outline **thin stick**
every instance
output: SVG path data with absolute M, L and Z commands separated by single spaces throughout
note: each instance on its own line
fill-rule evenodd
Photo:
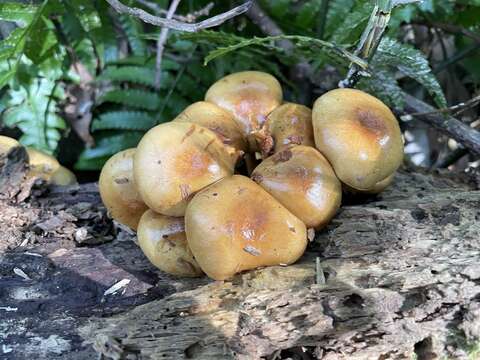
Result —
M 214 5 L 213 1 L 207 4 L 207 5 L 200 9 L 186 15 L 182 15 L 174 14 L 171 18 L 184 22 L 189 23 L 193 23 L 198 17 L 203 16 L 208 16 Z M 168 11 L 162 8 L 157 4 L 146 0 L 135 0 L 139 3 L 150 9 L 158 15 L 166 15 Z
M 469 109 L 474 107 L 480 103 L 480 95 L 479 95 L 465 102 L 462 102 L 447 108 L 437 109 L 427 112 L 418 112 L 407 114 L 400 117 L 404 121 L 410 121 L 414 117 L 429 115 L 435 114 L 448 113 L 453 113 L 455 116 Z
M 384 34 L 390 19 L 392 9 L 397 6 L 421 1 L 419 0 L 377 0 L 368 22 L 355 51 L 354 54 L 368 62 L 374 55 Z M 339 87 L 353 88 L 362 76 L 368 76 L 368 72 L 361 68 L 357 64 L 352 63 L 347 74 L 347 77 L 339 83 Z
M 123 4 L 118 0 L 106 0 L 117 12 L 138 18 L 144 22 L 153 25 L 186 32 L 196 32 L 201 30 L 219 25 L 230 19 L 246 12 L 251 7 L 251 0 L 248 1 L 243 4 L 228 11 L 212 17 L 197 23 L 190 24 L 173 19 L 168 19 L 153 15 L 139 8 L 129 7 Z
M 155 70 L 155 78 L 154 85 L 156 90 L 160 90 L 162 70 L 161 69 L 163 53 L 165 46 L 166 41 L 168 36 L 169 28 L 163 27 L 158 38 L 157 43 L 156 63 Z M 166 15 L 166 19 L 172 19 L 173 16 L 181 0 L 173 0 L 168 10 Z
M 416 118 L 417 117 L 422 121 L 436 128 L 440 131 L 463 145 L 473 153 L 480 155 L 480 132 L 474 129 L 453 117 L 446 115 L 442 115 L 435 112 L 435 108 L 412 96 L 405 93 L 404 95 L 406 102 L 406 113 L 417 113 Z

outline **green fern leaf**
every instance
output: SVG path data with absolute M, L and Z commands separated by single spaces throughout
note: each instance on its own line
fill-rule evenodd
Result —
M 119 17 L 120 23 L 128 39 L 129 44 L 132 51 L 134 55 L 144 56 L 147 52 L 146 46 L 145 42 L 141 38 L 141 34 L 142 32 L 141 25 L 136 19 L 131 16 L 127 15 L 120 15 Z
M 94 119 L 92 126 L 92 131 L 105 130 L 147 130 L 156 125 L 156 121 L 149 113 L 145 112 L 123 111 L 114 111 L 101 114 L 98 119 Z
M 360 0 L 362 1 L 356 1 L 354 6 L 350 10 L 346 16 L 342 18 L 343 21 L 334 28 L 332 34 L 331 41 L 340 44 L 348 45 L 357 41 L 360 37 L 371 15 L 373 9 L 373 5 L 371 1 Z
M 429 93 L 439 107 L 446 107 L 447 105 L 445 97 L 440 85 L 437 80 L 432 71 L 427 60 L 424 56 L 422 52 L 408 45 L 403 44 L 392 38 L 385 37 L 381 42 L 374 58 L 373 67 L 394 66 L 402 73 L 420 83 Z
M 403 109 L 405 104 L 403 92 L 394 76 L 393 72 L 383 69 L 377 69 L 372 72 L 372 76 L 363 78 L 357 85 L 358 88 L 376 96 L 389 106 L 390 108 Z
M 155 70 L 147 67 L 127 66 L 121 67 L 108 67 L 102 74 L 98 79 L 101 80 L 108 80 L 116 82 L 129 82 L 153 87 L 155 80 Z M 168 88 L 171 84 L 173 80 L 172 75 L 168 72 L 163 71 L 162 74 L 161 88 Z
M 0 20 L 9 21 L 13 21 L 18 23 L 23 27 L 32 21 L 38 8 L 39 7 L 29 4 L 23 4 L 16 2 L 8 2 L 0 4 Z
M 149 110 L 154 110 L 158 108 L 160 104 L 160 99 L 157 94 L 151 92 L 135 89 L 124 90 L 122 89 L 114 89 L 102 95 L 99 100 L 99 104 L 106 102 L 111 102 L 128 106 L 138 108 Z
M 6 110 L 3 116 L 3 122 L 6 126 L 13 127 L 18 127 L 24 134 L 19 140 L 26 145 L 31 145 L 40 149 L 48 153 L 52 153 L 56 148 L 61 135 L 59 132 L 65 128 L 65 122 L 56 114 L 57 108 L 57 98 L 63 98 L 64 95 L 60 88 L 56 87 L 54 81 L 44 78 L 40 79 L 36 79 L 27 87 L 22 86 L 17 89 L 10 89 L 7 105 L 8 110 Z
M 107 156 L 111 156 L 122 150 L 129 148 L 136 147 L 138 143 L 143 136 L 144 132 L 138 131 L 119 132 L 108 133 L 102 136 L 98 136 L 96 139 L 96 146 L 91 149 L 87 149 L 82 152 L 79 159 L 93 159 Z

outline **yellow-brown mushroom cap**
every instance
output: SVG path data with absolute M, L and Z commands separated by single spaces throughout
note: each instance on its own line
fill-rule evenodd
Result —
M 52 175 L 50 179 L 51 183 L 62 186 L 73 185 L 77 183 L 77 180 L 75 174 L 67 168 L 63 166 L 60 166 Z
M 285 103 L 278 107 L 269 114 L 261 132 L 261 143 L 260 148 L 263 154 L 268 154 L 272 151 L 277 152 L 290 145 L 298 145 L 315 146 L 313 133 L 312 120 L 312 111 L 307 107 L 299 104 L 291 103 Z
M 289 147 L 264 160 L 253 172 L 252 179 L 260 185 L 291 212 L 305 223 L 308 228 L 320 229 L 330 221 L 340 206 L 342 190 L 341 184 L 327 160 L 314 148 L 301 145 Z
M 347 185 L 343 184 L 343 189 L 346 193 L 357 194 L 373 195 L 378 194 L 382 192 L 388 187 L 390 186 L 394 179 L 395 175 L 395 173 L 394 173 L 389 176 L 383 180 L 375 184 L 372 188 L 365 190 L 359 190 L 352 188 Z
M 212 103 L 201 101 L 192 104 L 180 113 L 173 121 L 182 122 L 194 123 L 207 128 L 217 134 L 217 135 L 224 144 L 230 145 L 239 150 L 246 151 L 247 147 L 246 142 L 240 129 L 233 117 L 233 115 L 229 112 Z
M 143 252 L 152 264 L 163 271 L 173 275 L 189 277 L 193 277 L 202 275 L 202 271 L 193 257 L 187 243 L 183 218 L 169 217 L 164 215 L 158 214 L 151 210 L 147 210 L 142 216 L 138 225 L 137 236 L 139 245 Z
M 202 270 L 210 277 L 217 280 L 228 279 L 238 272 L 263 266 L 267 266 L 293 263 L 304 253 L 307 243 L 307 231 L 304 223 L 292 214 L 269 194 L 254 182 L 245 176 L 237 175 L 221 180 L 195 195 L 187 208 L 185 219 L 187 239 L 190 248 Z
M 29 161 L 30 171 L 28 175 L 37 176 L 49 182 L 53 175 L 61 166 L 59 162 L 52 156 L 42 152 L 42 151 L 29 147 L 26 148 L 29 157 Z
M 12 138 L 6 136 L 0 135 L 0 155 L 3 155 L 10 151 L 10 149 L 14 147 L 21 146 L 21 144 L 16 140 Z
M 99 183 L 99 189 L 102 200 L 105 206 L 113 219 L 136 230 L 140 218 L 148 208 L 142 200 L 138 191 L 137 192 L 135 181 L 133 175 L 133 160 L 135 152 L 134 147 L 120 152 L 111 157 L 104 165 L 100 174 Z
M 255 71 L 244 71 L 228 75 L 214 83 L 208 90 L 205 97 L 206 101 L 213 103 L 231 112 L 239 125 L 245 137 L 249 136 L 254 131 L 259 130 L 265 121 L 268 114 L 281 104 L 283 95 L 280 83 L 271 75 L 263 72 Z
M 337 175 L 342 182 L 354 188 L 361 190 L 367 190 L 393 173 L 401 165 L 403 158 L 403 145 L 400 128 L 395 117 L 388 107 L 376 98 L 364 92 L 353 89 L 336 89 L 325 94 L 316 100 L 313 109 L 313 123 L 315 142 L 317 148 L 331 163 Z
M 156 126 L 147 132 L 138 145 L 134 162 L 134 174 L 137 186 L 143 200 L 152 210 L 165 215 L 174 216 L 183 216 L 187 203 L 195 193 L 214 182 L 233 174 L 234 168 L 240 153 L 232 147 L 224 145 L 214 133 L 206 128 L 192 123 L 171 122 Z

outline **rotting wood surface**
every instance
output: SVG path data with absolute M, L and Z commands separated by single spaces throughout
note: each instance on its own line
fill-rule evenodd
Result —
M 97 359 L 95 350 L 112 359 L 230 359 L 283 359 L 411 359 L 416 353 L 417 359 L 433 359 L 445 356 L 454 359 L 467 359 L 468 347 L 480 341 L 480 192 L 475 184 L 467 184 L 452 177 L 404 171 L 397 176 L 393 186 L 380 196 L 344 206 L 328 228 L 320 233 L 300 262 L 294 266 L 266 268 L 241 274 L 231 281 L 215 282 L 205 279 L 175 279 L 155 270 L 141 254 L 130 233 L 116 229 L 106 218 L 94 184 L 64 189 L 56 188 L 41 192 L 22 203 L 0 202 L 0 324 L 0 359 L 36 359 Z M 315 285 L 315 256 L 320 256 L 326 279 L 326 285 Z M 106 291 L 123 279 L 124 286 L 112 294 Z M 20 277 L 14 268 L 21 269 L 30 279 Z

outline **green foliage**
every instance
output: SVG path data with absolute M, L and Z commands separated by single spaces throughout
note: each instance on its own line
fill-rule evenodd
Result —
M 65 124 L 62 118 L 56 114 L 58 100 L 63 98 L 63 92 L 61 88 L 56 86 L 55 82 L 44 78 L 35 80 L 28 86 L 24 86 L 9 90 L 9 98 L 7 102 L 7 109 L 3 116 L 3 121 L 5 125 L 12 127 L 16 126 L 24 133 L 20 139 L 24 145 L 33 146 L 48 153 L 52 154 L 61 136 L 59 131 L 65 129 Z
M 85 81 L 85 74 L 77 68 L 81 64 L 93 79 L 92 85 L 96 88 L 91 132 L 95 140 L 95 146 L 82 152 L 75 167 L 81 169 L 99 169 L 109 156 L 120 150 L 136 145 L 142 134 L 156 124 L 171 120 L 188 105 L 203 98 L 205 92 L 214 81 L 231 72 L 251 69 L 270 72 L 283 83 L 287 101 L 297 101 L 302 98 L 303 86 L 292 81 L 291 73 L 294 65 L 308 61 L 313 69 L 310 79 L 324 91 L 322 72 L 327 66 L 333 66 L 343 78 L 351 62 L 366 65 L 352 54 L 374 6 L 374 0 L 329 0 L 326 13 L 322 9 L 325 0 L 260 0 L 259 4 L 287 35 L 267 37 L 245 17 L 239 17 L 214 30 L 191 34 L 180 34 L 170 31 L 162 61 L 162 80 L 158 90 L 154 88 L 156 45 L 159 29 L 131 17 L 113 12 L 106 1 L 75 0 L 50 0 L 22 2 L 8 0 L 0 3 L 0 21 L 14 21 L 16 27 L 0 43 L 0 109 L 3 113 L 0 125 L 19 128 L 23 133 L 22 142 L 55 153 L 59 138 L 68 132 L 65 124 L 58 114 L 70 85 Z M 410 22 L 429 24 L 433 22 L 453 24 L 477 33 L 480 27 L 480 0 L 426 0 L 421 3 L 394 9 L 387 33 L 369 67 L 370 77 L 362 79 L 358 86 L 379 97 L 389 104 L 398 108 L 403 106 L 402 91 L 423 86 L 438 107 L 447 105 L 442 89 L 432 72 L 430 55 L 404 43 L 408 29 L 403 24 Z M 478 88 L 480 81 L 480 54 L 472 52 L 468 57 L 453 61 L 458 71 L 472 88 Z M 181 2 L 177 14 L 187 14 L 206 5 L 209 0 L 200 0 L 193 2 Z M 452 44 L 459 52 L 473 45 L 460 34 L 452 34 Z M 228 2 L 216 2 L 214 13 L 225 11 L 232 5 Z M 123 0 L 125 4 L 142 7 L 138 0 Z M 286 52 L 280 45 L 286 41 L 294 46 Z M 154 1 L 165 9 L 168 1 Z
M 438 106 L 442 108 L 447 106 L 445 98 L 441 87 L 436 78 L 433 74 L 428 62 L 423 54 L 419 51 L 410 46 L 401 43 L 388 37 L 384 37 L 380 44 L 376 54 L 372 72 L 376 72 L 375 68 L 382 68 L 395 67 L 403 74 L 419 82 L 430 94 Z

